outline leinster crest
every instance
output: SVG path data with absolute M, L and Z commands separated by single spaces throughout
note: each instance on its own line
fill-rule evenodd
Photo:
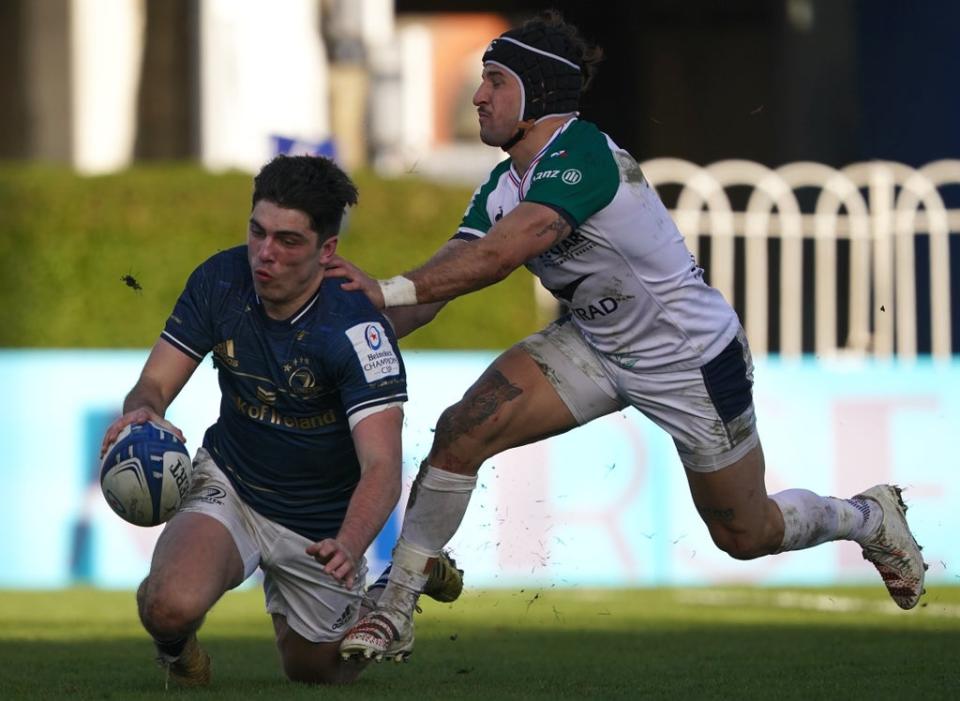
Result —
M 317 384 L 316 378 L 309 364 L 309 358 L 300 357 L 284 363 L 283 368 L 291 394 L 302 399 L 310 399 L 318 395 L 322 390 Z

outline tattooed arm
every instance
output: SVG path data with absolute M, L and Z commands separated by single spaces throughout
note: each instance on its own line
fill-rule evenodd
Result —
M 545 251 L 570 234 L 571 229 L 567 221 L 554 210 L 543 205 L 523 202 L 494 225 L 484 237 L 460 246 L 451 254 L 436 256 L 422 266 L 403 275 L 415 284 L 418 304 L 449 300 L 500 281 L 527 261 Z

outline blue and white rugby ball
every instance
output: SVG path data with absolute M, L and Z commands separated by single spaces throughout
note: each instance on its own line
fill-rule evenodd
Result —
M 105 454 L 101 463 L 100 476 L 101 489 L 108 504 L 122 519 L 139 526 L 150 527 L 166 522 L 174 515 L 190 488 L 193 474 L 192 461 L 182 441 L 168 430 L 151 422 L 141 424 L 131 424 L 124 428 Z

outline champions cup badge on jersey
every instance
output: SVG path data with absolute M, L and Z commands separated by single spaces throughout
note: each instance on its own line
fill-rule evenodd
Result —
M 370 322 L 356 325 L 346 330 L 346 334 L 352 345 L 363 370 L 365 378 L 369 383 L 391 376 L 400 375 L 400 362 L 389 338 L 379 322 Z
M 379 325 L 369 324 L 365 330 L 365 336 L 367 343 L 371 350 L 378 351 L 382 344 L 382 337 L 380 332 L 377 327 Z

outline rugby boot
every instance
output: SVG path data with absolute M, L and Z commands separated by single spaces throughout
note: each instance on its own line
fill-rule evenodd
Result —
M 456 561 L 447 551 L 440 553 L 436 561 L 422 593 L 439 602 L 446 603 L 456 601 L 462 592 L 463 584 L 463 570 L 456 567 Z
M 370 612 L 348 631 L 339 648 L 343 659 L 359 658 L 376 660 L 391 659 L 398 662 L 403 661 L 412 654 L 415 638 L 412 611 L 408 614 L 390 607 L 383 607 Z M 422 593 L 439 602 L 447 603 L 457 600 L 463 588 L 463 570 L 456 567 L 456 562 L 448 552 L 441 552 L 434 564 Z M 388 568 L 371 588 L 384 588 L 387 582 Z M 380 598 L 371 596 L 375 600 Z
M 422 593 L 441 603 L 447 603 L 455 601 L 462 594 L 463 584 L 463 570 L 456 567 L 456 561 L 448 552 L 444 551 L 438 556 Z M 382 591 L 386 586 L 389 580 L 389 574 L 392 569 L 392 565 L 388 565 L 377 580 L 367 588 L 366 594 L 368 601 L 373 603 L 367 607 L 372 609 L 376 607 L 376 603 L 379 599 L 379 592 L 375 593 L 378 589 Z
M 200 647 L 194 633 L 188 639 L 180 655 L 173 657 L 162 652 L 158 652 L 157 663 L 167 671 L 166 685 L 168 688 L 170 680 L 182 687 L 201 687 L 209 685 L 211 678 L 211 660 L 207 652 Z
M 883 514 L 880 524 L 875 533 L 861 544 L 863 557 L 875 566 L 883 580 L 890 595 L 901 609 L 911 609 L 916 606 L 924 590 L 925 565 L 920 548 L 910 530 L 905 515 L 907 508 L 903 501 L 900 488 L 892 485 L 877 485 L 858 495 L 858 498 L 869 499 L 880 505 Z
M 340 646 L 341 657 L 345 660 L 356 658 L 378 661 L 388 658 L 400 663 L 412 654 L 415 636 L 412 616 L 394 609 L 380 608 L 366 615 L 348 631 Z

